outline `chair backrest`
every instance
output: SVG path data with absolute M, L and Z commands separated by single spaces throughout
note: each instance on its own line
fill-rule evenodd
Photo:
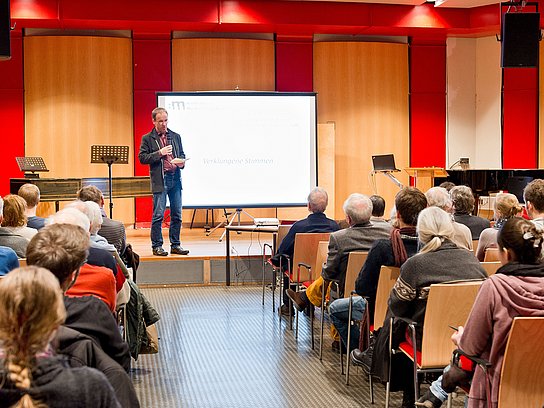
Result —
M 488 276 L 490 276 L 496 273 L 497 269 L 501 267 L 502 263 L 498 261 L 486 262 L 485 261 L 480 263 L 483 268 L 486 272 Z
M 318 246 L 320 241 L 328 241 L 329 239 L 330 233 L 297 233 L 295 236 L 295 240 L 292 266 L 293 264 L 292 279 L 293 282 L 304 282 L 312 279 L 310 273 L 306 268 L 300 268 L 300 274 L 297 278 L 297 268 L 299 263 L 305 263 L 313 267 L 315 263 Z
M 479 241 L 480 240 L 472 240 L 473 250 L 474 251 L 471 251 L 475 253 L 478 247 Z
M 367 258 L 368 252 L 358 252 L 350 252 L 348 257 L 348 261 L 346 270 L 346 274 L 344 292 L 344 297 L 349 297 L 351 292 L 355 289 L 355 281 Z
M 396 267 L 382 266 L 380 272 L 376 294 L 374 317 L 374 330 L 382 327 L 388 308 L 388 302 L 391 291 L 400 275 L 400 268 Z
M 421 348 L 421 366 L 425 368 L 434 367 L 444 367 L 448 365 L 455 346 L 451 340 L 452 330 L 449 325 L 456 327 L 460 325 L 464 326 L 468 317 L 479 289 L 483 281 L 469 281 L 465 282 L 435 284 L 431 285 L 427 303 L 423 329 L 423 336 Z
M 313 266 L 312 275 L 312 279 L 316 280 L 315 279 L 320 276 L 323 268 L 323 264 L 326 262 L 328 253 L 328 241 L 319 241 L 317 249 L 317 253 L 315 259 L 315 263 Z
M 498 399 L 498 408 L 521 407 L 544 407 L 544 353 L 541 352 L 542 340 L 544 332 L 544 317 L 516 317 L 513 321 L 506 347 L 502 368 Z
M 24 267 L 27 266 L 27 262 L 26 258 L 20 258 L 19 261 L 19 265 L 20 267 Z
M 499 261 L 499 249 L 497 248 L 488 248 L 485 250 L 484 261 L 485 262 Z
M 288 225 L 280 225 L 278 226 L 278 230 L 276 238 L 276 248 L 278 248 L 289 231 L 292 225 L 292 224 Z

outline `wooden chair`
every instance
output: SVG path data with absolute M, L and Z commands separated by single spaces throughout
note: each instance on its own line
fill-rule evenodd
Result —
M 301 287 L 305 282 L 308 286 L 313 279 L 312 268 L 315 264 L 319 242 L 329 240 L 330 233 L 296 233 L 295 240 L 293 258 L 291 264 L 296 271 L 291 271 L 290 266 L 286 273 L 289 279 L 289 285 L 294 284 Z M 311 316 L 312 326 L 312 349 L 314 348 L 313 327 L 313 316 Z M 290 311 L 292 309 L 292 302 L 290 299 L 289 304 Z M 280 295 L 283 291 L 283 288 L 280 288 Z M 295 334 L 298 339 L 298 329 Z M 298 327 L 298 314 L 297 316 L 297 329 Z M 290 317 L 290 325 L 292 324 Z M 283 282 L 280 279 L 280 284 Z M 280 320 L 281 322 L 281 313 Z
M 26 258 L 21 258 L 17 261 L 19 261 L 19 266 L 22 267 L 27 266 L 27 262 Z
M 486 272 L 488 276 L 490 276 L 496 273 L 497 269 L 501 267 L 502 266 L 501 262 L 498 261 L 486 262 L 485 261 L 480 263 L 483 268 Z
M 484 262 L 500 261 L 499 260 L 499 249 L 497 248 L 487 248 L 485 251 Z
M 348 253 L 348 262 L 346 268 L 346 272 L 344 292 L 344 297 L 348 297 L 355 287 L 355 281 L 368 255 L 368 252 L 356 251 Z M 319 357 L 321 361 L 322 359 L 324 330 L 324 316 L 327 311 L 325 307 L 328 286 L 324 280 L 322 288 L 322 295 L 321 310 L 322 310 L 320 322 L 320 344 Z M 342 373 L 343 375 L 343 363 L 342 354 L 340 351 L 341 367 Z
M 544 332 L 544 317 L 516 317 L 513 321 L 506 347 L 501 374 L 498 399 L 498 408 L 521 407 L 544 407 L 544 355 L 541 351 L 542 339 Z
M 273 274 L 272 283 L 272 304 L 273 312 L 275 312 L 275 291 L 277 283 L 277 274 L 278 270 L 281 271 L 281 259 L 280 262 L 280 266 L 276 267 L 272 264 L 270 258 L 274 255 L 272 246 L 268 244 L 263 244 L 263 257 L 262 280 L 262 304 L 264 307 L 265 289 L 266 285 L 265 278 L 266 265 L 271 265 Z M 283 225 L 283 224 L 278 226 L 278 231 L 276 237 L 276 252 L 292 225 L 293 224 Z M 266 249 L 269 248 L 270 252 L 270 256 L 266 259 Z
M 478 249 L 479 240 L 472 240 L 472 245 L 473 247 L 472 252 L 475 253 L 476 253 L 477 247 Z
M 423 335 L 421 347 L 421 351 L 417 351 L 417 345 L 415 331 L 415 323 L 409 323 L 409 328 L 412 339 L 412 346 L 407 341 L 400 344 L 399 349 L 414 362 L 414 388 L 416 401 L 419 397 L 418 372 L 441 372 L 450 362 L 452 353 L 455 348 L 451 340 L 452 331 L 450 325 L 456 327 L 465 323 L 471 310 L 482 281 L 468 281 L 466 282 L 433 284 L 430 288 L 423 327 Z M 389 397 L 389 382 L 386 388 L 386 407 L 388 407 Z M 392 330 L 392 323 L 389 330 Z
M 388 307 L 388 302 L 390 295 L 390 293 L 400 275 L 400 267 L 381 266 L 376 295 L 374 313 L 374 324 L 369 328 L 371 332 L 383 326 L 383 323 L 385 319 Z M 369 382 L 371 403 L 374 403 L 373 388 L 372 378 L 369 374 Z M 347 358 L 346 383 L 349 384 L 349 370 L 350 360 Z M 350 341 L 351 329 L 348 333 L 348 342 Z M 351 317 L 351 309 L 347 314 Z

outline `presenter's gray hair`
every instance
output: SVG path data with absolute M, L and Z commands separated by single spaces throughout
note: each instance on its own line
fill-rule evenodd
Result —
M 310 210 L 314 213 L 322 213 L 326 210 L 328 203 L 328 194 L 323 188 L 317 187 L 312 189 L 308 196 L 308 203 Z
M 161 107 L 156 107 L 152 112 L 152 120 L 155 121 L 156 119 L 157 114 L 162 113 L 166 113 L 168 116 L 168 113 L 166 109 Z
M 351 220 L 352 225 L 356 224 L 365 223 L 369 221 L 371 217 L 373 208 L 372 203 L 369 197 L 365 195 L 358 193 L 352 193 L 346 200 L 343 205 L 343 209 L 345 213 Z
M 432 187 L 425 193 L 426 199 L 427 197 L 428 206 L 434 206 L 439 208 L 447 212 L 451 212 L 452 208 L 452 201 L 448 192 L 445 188 L 441 187 Z

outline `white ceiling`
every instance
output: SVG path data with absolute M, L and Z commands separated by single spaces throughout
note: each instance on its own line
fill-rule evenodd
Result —
M 497 0 L 436 0 L 437 6 L 442 7 L 469 8 L 493 4 L 498 4 L 501 2 Z M 420 5 L 427 2 L 424 0 L 326 0 L 329 1 L 343 2 L 366 3 L 392 4 L 401 5 Z M 314 0 L 302 0 L 305 1 L 316 1 Z

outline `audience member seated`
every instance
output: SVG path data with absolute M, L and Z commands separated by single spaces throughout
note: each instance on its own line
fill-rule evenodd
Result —
M 446 189 L 442 187 L 431 187 L 425 194 L 429 206 L 434 206 L 440 208 L 450 214 L 453 212 L 453 206 L 451 198 Z M 458 222 L 454 221 L 452 216 L 452 220 L 455 233 L 452 241 L 459 247 L 472 251 L 473 249 L 473 243 L 471 231 L 467 226 Z
M 89 245 L 89 230 L 73 224 L 55 223 L 45 227 L 39 231 L 29 244 L 27 252 L 27 265 L 36 265 L 49 269 L 57 278 L 64 292 L 77 281 L 77 275 L 87 256 Z M 92 296 L 73 297 L 65 296 L 64 301 L 67 312 L 67 316 L 64 325 L 89 336 L 114 360 L 119 363 L 127 372 L 130 366 L 130 357 L 127 344 L 122 338 L 115 318 L 104 302 L 96 297 Z M 61 210 L 58 214 L 67 210 Z
M 450 191 L 450 195 L 453 203 L 454 213 L 454 221 L 465 225 L 471 230 L 472 240 L 478 240 L 482 231 L 490 226 L 489 220 L 476 216 L 472 215 L 474 208 L 475 200 L 471 189 L 467 186 L 455 186 Z
M 376 224 L 377 223 L 385 223 L 389 224 L 389 229 L 392 226 L 384 218 L 385 208 L 386 204 L 384 198 L 378 195 L 372 195 L 369 197 L 372 204 L 372 215 L 369 222 Z
M 352 319 L 357 321 L 361 319 L 368 301 L 371 323 L 373 320 L 375 299 L 381 265 L 400 267 L 408 258 L 416 253 L 418 243 L 415 225 L 416 225 L 419 212 L 427 206 L 426 198 L 422 192 L 414 188 L 407 187 L 399 191 L 395 197 L 396 219 L 398 226 L 391 230 L 390 235 L 387 239 L 379 239 L 373 243 L 366 260 L 356 280 L 355 288 L 358 295 L 353 297 Z M 329 307 L 331 319 L 338 331 L 344 345 L 346 347 L 348 331 L 348 317 L 349 299 L 339 299 L 332 302 Z M 359 342 L 359 325 L 353 325 L 351 329 L 350 350 L 357 349 Z M 361 296 L 366 296 L 368 300 L 364 300 Z
M 544 237 L 541 227 L 519 217 L 512 217 L 505 222 L 497 237 L 501 268 L 482 284 L 465 327 L 461 327 L 451 338 L 467 355 L 479 357 L 491 362 L 491 366 L 488 370 L 488 376 L 491 381 L 491 402 L 493 407 L 497 407 L 498 392 L 503 358 L 512 322 L 515 317 L 531 317 L 544 316 L 544 265 L 539 260 Z M 468 400 L 468 407 L 487 407 L 486 392 L 486 376 L 483 370 L 475 369 Z M 447 398 L 447 393 L 441 388 L 441 377 L 431 385 L 430 390 L 420 398 L 419 405 L 427 407 L 439 407 Z
M 535 179 L 526 186 L 524 190 L 524 195 L 525 207 L 527 211 L 527 214 L 532 221 L 534 223 L 544 228 L 544 179 Z
M 17 195 L 10 194 L 4 197 L 4 203 L 3 214 L 2 227 L 10 231 L 15 234 L 21 235 L 29 241 L 37 232 L 37 230 L 33 228 L 29 228 L 27 225 L 27 218 L 25 214 L 26 208 L 26 203 L 23 198 Z
M 13 249 L 4 246 L 0 246 L 0 276 L 4 276 L 12 270 L 19 267 L 19 261 L 17 255 Z
M 367 196 L 356 193 L 350 195 L 344 203 L 343 208 L 349 228 L 343 229 L 332 233 L 329 240 L 327 261 L 322 270 L 322 276 L 317 279 L 304 291 L 296 292 L 291 289 L 287 290 L 288 296 L 292 299 L 295 306 L 299 311 L 312 304 L 317 307 L 321 307 L 323 281 L 339 280 L 340 293 L 331 294 L 331 298 L 338 298 L 343 296 L 349 253 L 355 251 L 368 251 L 375 241 L 389 236 L 391 228 L 388 223 L 370 223 L 372 212 L 372 202 Z
M 440 184 L 439 187 L 445 188 L 448 193 L 450 192 L 453 187 L 455 187 L 455 185 L 454 183 L 449 181 L 445 181 Z
M 45 269 L 37 267 L 25 267 L 11 272 L 0 282 L 0 358 L 1 362 L 0 375 L 0 407 L 35 407 L 39 406 L 58 407 L 101 407 L 105 408 L 120 407 L 113 390 L 103 373 L 90 367 L 72 368 L 66 367 L 62 359 L 54 354 L 49 342 L 59 326 L 63 323 L 66 315 L 61 291 L 56 277 Z
M 391 371 L 391 391 L 403 390 L 403 407 L 414 407 L 415 399 L 413 385 L 413 365 L 406 356 L 397 353 L 389 362 L 389 329 L 391 317 L 404 317 L 416 322 L 416 336 L 418 347 L 421 343 L 427 298 L 430 284 L 476 279 L 484 279 L 488 276 L 472 253 L 456 246 L 452 241 L 455 232 L 449 214 L 436 207 L 429 207 L 420 212 L 417 223 L 418 238 L 424 246 L 419 253 L 410 258 L 402 265 L 399 277 L 390 295 L 388 311 L 383 326 L 376 334 L 371 364 L 371 374 L 386 382 Z M 356 362 L 366 364 L 364 356 L 357 349 L 352 354 Z M 406 324 L 396 321 L 394 333 L 404 333 Z M 392 339 L 392 347 L 397 347 L 400 341 L 404 341 L 406 336 Z
M 497 248 L 497 234 L 507 220 L 521 213 L 522 209 L 516 196 L 508 193 L 501 193 L 496 196 L 494 204 L 494 216 L 495 222 L 493 227 L 483 230 L 480 236 L 476 252 L 476 256 L 480 261 L 484 261 L 486 248 Z
M 27 205 L 25 213 L 27 217 L 27 223 L 28 227 L 38 230 L 45 226 L 45 218 L 40 217 L 36 215 L 37 207 L 40 202 L 40 192 L 39 188 L 35 185 L 30 183 L 24 183 L 19 189 L 17 194 L 22 197 L 25 201 Z
M 0 227 L 0 245 L 8 247 L 12 249 L 16 252 L 18 258 L 25 258 L 26 254 L 26 250 L 28 245 L 29 240 L 21 235 L 13 232 L 11 228 L 4 227 Z M 0 223 L 4 223 L 3 222 L 4 201 L 0 196 Z
M 120 256 L 123 256 L 126 246 L 126 231 L 123 223 L 112 219 L 108 218 L 104 209 L 104 197 L 101 191 L 96 186 L 89 185 L 80 189 L 77 194 L 77 199 L 85 202 L 92 201 L 99 205 L 103 221 L 100 228 L 97 232 L 98 235 L 105 238 L 110 244 L 114 245 Z
M 298 221 L 293 224 L 287 234 L 282 241 L 276 253 L 271 261 L 276 267 L 280 267 L 280 257 L 284 259 L 281 261 L 282 267 L 287 267 L 286 255 L 292 261 L 296 233 L 306 233 L 333 232 L 340 229 L 337 222 L 326 217 L 325 212 L 328 202 L 328 197 L 327 193 L 324 189 L 317 187 L 312 190 L 308 196 L 308 210 L 310 213 L 307 218 Z M 293 313 L 289 309 L 289 300 L 287 296 L 286 291 L 289 281 L 287 277 L 284 277 L 283 284 L 284 289 L 283 294 L 283 305 L 279 308 L 282 315 L 288 316 Z

